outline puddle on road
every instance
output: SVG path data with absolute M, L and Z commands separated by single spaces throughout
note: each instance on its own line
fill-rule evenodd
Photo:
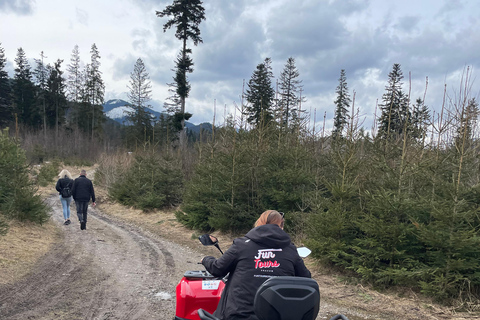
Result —
M 170 293 L 164 292 L 157 292 L 154 296 L 161 299 L 162 300 L 170 300 L 172 299 L 172 295 L 168 294 Z

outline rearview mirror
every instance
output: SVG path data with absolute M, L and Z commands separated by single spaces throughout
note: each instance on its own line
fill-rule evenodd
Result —
M 223 255 L 223 251 L 220 248 L 218 244 L 218 239 L 214 236 L 207 234 L 205 234 L 198 237 L 201 243 L 205 246 L 215 246 Z
M 218 239 L 214 236 L 208 234 L 204 234 L 199 237 L 200 242 L 205 246 L 209 246 L 214 245 L 218 243 Z

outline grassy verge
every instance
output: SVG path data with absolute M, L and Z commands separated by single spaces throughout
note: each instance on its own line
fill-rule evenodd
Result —
M 42 256 L 49 251 L 54 244 L 60 237 L 59 231 L 54 224 L 50 221 L 42 225 L 29 222 L 22 223 L 14 221 L 10 223 L 9 232 L 4 236 L 0 238 L 0 275 L 0 285 L 10 284 L 25 276 Z

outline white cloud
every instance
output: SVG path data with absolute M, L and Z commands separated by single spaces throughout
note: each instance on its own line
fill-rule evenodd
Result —
M 187 102 L 187 111 L 193 113 L 192 123 L 212 121 L 214 100 L 217 106 L 217 116 L 234 112 L 234 101 L 239 105 L 243 80 L 248 81 L 257 65 L 267 57 L 272 57 L 274 75 L 278 77 L 288 57 L 294 56 L 304 86 L 305 108 L 316 110 L 318 124 L 323 124 L 323 114 L 327 112 L 326 126 L 331 126 L 333 114 L 332 107 L 340 70 L 345 69 L 350 90 L 356 92 L 355 104 L 366 117 L 366 127 L 370 128 L 377 99 L 381 99 L 393 63 L 400 63 L 405 77 L 405 90 L 409 90 L 407 86 L 410 71 L 412 98 L 425 95 L 425 77 L 429 79 L 426 102 L 433 110 L 442 106 L 444 82 L 449 90 L 459 86 L 459 76 L 466 65 L 471 65 L 475 73 L 480 64 L 480 34 L 475 31 L 480 29 L 480 2 L 463 0 L 405 0 L 401 2 L 378 0 L 247 0 L 230 1 L 210 0 L 204 2 L 206 18 L 200 26 L 203 43 L 193 47 L 194 73 L 189 75 L 192 87 L 191 95 Z M 167 83 L 172 82 L 174 62 L 182 43 L 174 37 L 175 30 L 163 31 L 163 24 L 169 19 L 156 17 L 155 11 L 164 9 L 172 1 L 134 0 L 86 0 L 79 2 L 56 0 L 0 0 L 0 38 L 7 57 L 7 69 L 13 77 L 13 62 L 18 48 L 22 46 L 30 60 L 38 57 L 41 51 L 45 52 L 49 64 L 59 58 L 64 60 L 64 70 L 69 62 L 72 49 L 78 44 L 83 62 L 89 63 L 91 46 L 94 42 L 100 51 L 103 76 L 106 86 L 106 98 L 125 98 L 130 74 L 137 58 L 143 58 L 152 82 L 152 102 L 158 109 L 169 95 Z M 472 94 L 478 94 L 478 83 L 473 83 Z

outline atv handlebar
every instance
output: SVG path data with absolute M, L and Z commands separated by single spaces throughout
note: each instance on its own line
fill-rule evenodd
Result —
M 198 314 L 201 320 L 221 320 L 219 319 L 208 312 L 202 309 L 198 309 Z

